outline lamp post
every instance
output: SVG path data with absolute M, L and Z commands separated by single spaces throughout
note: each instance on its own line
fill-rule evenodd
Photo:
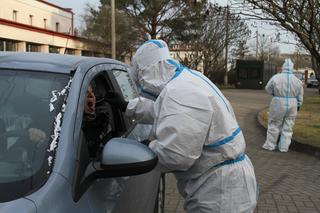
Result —
M 227 5 L 226 10 L 226 30 L 225 47 L 225 66 L 224 81 L 224 85 L 227 86 L 228 84 L 228 46 L 229 40 L 228 42 L 229 38 L 229 5 Z
M 115 0 L 111 0 L 111 38 L 112 54 L 112 58 L 115 59 L 116 59 L 116 38 L 115 21 Z

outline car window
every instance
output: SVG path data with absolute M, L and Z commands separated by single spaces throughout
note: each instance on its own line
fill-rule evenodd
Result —
M 94 78 L 86 89 L 86 92 L 84 100 L 84 104 L 82 124 L 82 129 L 86 142 L 90 158 L 94 159 L 100 157 L 103 145 L 110 139 L 113 137 L 115 127 L 112 109 L 110 104 L 104 100 L 105 95 L 109 89 L 108 85 L 103 75 L 101 75 Z
M 310 80 L 316 80 L 316 79 L 315 75 L 311 75 L 310 78 Z
M 142 140 L 148 139 L 148 138 L 150 134 L 151 128 L 152 130 L 152 125 L 148 124 L 136 124 L 132 130 L 133 131 L 128 132 L 128 134 L 127 138 L 132 139 L 139 141 L 144 141 Z
M 126 101 L 128 101 L 131 99 L 138 97 L 138 93 L 135 84 L 132 80 L 129 75 L 126 71 L 117 70 L 113 70 L 113 73 Z M 138 140 L 136 141 L 141 141 L 148 138 L 152 125 L 146 124 L 140 124 L 135 122 L 137 121 L 129 121 L 130 126 L 124 136 L 128 138 Z
M 100 191 L 104 188 L 110 189 L 109 183 L 115 179 L 99 180 L 99 182 L 94 182 L 95 179 L 88 177 L 87 168 L 91 168 L 94 162 L 99 162 L 104 145 L 113 137 L 121 137 L 126 129 L 122 120 L 123 115 L 116 107 L 112 107 L 106 100 L 105 98 L 108 92 L 114 89 L 107 73 L 112 71 L 103 71 L 107 69 L 103 66 L 97 66 L 88 72 L 94 73 L 87 76 L 88 79 L 85 79 L 80 94 L 80 104 L 83 108 L 79 107 L 78 112 L 79 114 L 77 123 L 81 124 L 81 128 L 77 129 L 75 135 L 79 135 L 79 140 L 75 138 L 76 142 L 78 145 L 79 163 L 76 171 L 74 194 L 75 200 L 78 200 L 87 189 L 91 193 Z M 104 196 L 100 196 L 99 200 L 103 200 L 104 203 L 115 203 L 113 202 L 107 202 Z M 104 191 L 104 195 L 106 195 L 114 192 L 114 190 L 109 191 Z M 133 93 L 127 92 L 128 96 Z M 119 79 L 123 79 L 120 74 Z M 112 209 L 110 205 L 107 209 Z M 90 186 L 90 190 L 86 188 Z
M 54 104 L 55 110 L 50 110 L 50 100 L 52 95 L 52 91 L 59 91 L 63 89 L 69 80 L 69 76 L 58 74 L 24 71 L 1 70 L 0 75 L 0 83 L 1 87 L 0 98 L 0 188 L 13 184 L 19 185 L 28 183 L 26 187 L 15 187 L 16 190 L 22 189 L 27 191 L 33 189 L 43 182 L 37 178 L 46 178 L 48 166 L 48 154 L 47 149 L 52 140 L 54 122 L 58 111 L 60 111 L 64 96 L 59 96 Z M 7 190 L 0 190 L 0 193 L 7 193 Z
M 123 71 L 119 70 L 113 70 L 113 75 L 114 75 L 119 86 L 126 101 L 128 101 L 133 98 L 138 97 L 138 94 L 134 84 L 129 75 L 128 72 Z

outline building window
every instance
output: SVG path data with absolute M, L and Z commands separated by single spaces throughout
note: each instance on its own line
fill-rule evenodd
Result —
M 29 15 L 29 23 L 32 27 L 33 23 L 33 15 Z
M 17 51 L 18 49 L 18 42 L 13 40 L 4 40 L 0 39 L 0 51 Z
M 13 10 L 13 21 L 17 21 L 17 11 L 15 10 Z
M 74 49 L 66 48 L 65 50 L 65 54 L 71 55 L 75 55 L 75 50 Z
M 59 24 L 60 26 L 59 22 L 56 22 L 56 32 L 59 32 Z
M 48 28 L 47 27 L 47 19 L 45 17 L 43 20 L 44 25 L 44 29 Z
M 82 50 L 81 53 L 82 56 L 94 56 L 94 55 L 93 51 Z
M 49 53 L 54 53 L 59 54 L 60 52 L 60 48 L 55 46 L 49 46 Z
M 29 43 L 26 43 L 26 52 L 40 52 L 41 50 L 41 45 L 39 44 L 31 43 L 27 42 Z
M 0 40 L 0 51 L 5 51 L 5 41 Z

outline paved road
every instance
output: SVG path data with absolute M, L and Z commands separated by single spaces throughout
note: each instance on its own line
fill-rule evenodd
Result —
M 279 213 L 290 212 L 313 213 L 320 212 L 320 160 L 314 157 L 301 153 L 296 152 L 291 150 L 287 153 L 264 151 L 261 147 L 265 140 L 265 132 L 258 124 L 256 118 L 258 112 L 269 104 L 270 98 L 263 90 L 223 90 L 223 92 L 230 101 L 234 108 L 239 123 L 244 133 L 247 145 L 247 152 L 253 163 L 260 189 L 260 195 L 257 207 L 255 213 Z M 175 186 L 175 178 L 171 175 L 167 175 L 166 186 L 166 194 L 165 213 L 184 213 L 183 206 L 183 200 L 179 195 Z M 314 93 L 316 90 L 306 90 L 306 94 Z

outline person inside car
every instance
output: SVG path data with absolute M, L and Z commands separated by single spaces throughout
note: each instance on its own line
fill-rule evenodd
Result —
M 108 112 L 105 107 L 102 100 L 97 100 L 97 99 L 94 93 L 93 86 L 90 84 L 87 90 L 85 100 L 82 127 L 87 143 L 90 157 L 95 158 L 99 152 L 101 147 L 111 138 L 111 127 L 109 121 L 109 117 Z
M 48 114 L 49 112 L 47 105 L 39 99 L 41 98 L 29 94 L 25 94 L 17 97 L 10 101 L 13 110 L 9 115 L 14 119 L 2 127 L 2 131 L 1 142 L 4 143 L 3 158 L 13 162 L 20 162 L 26 165 L 36 164 L 39 158 L 43 159 L 44 155 L 39 155 L 39 149 L 46 149 L 46 141 L 50 140 L 48 136 L 50 131 L 51 125 L 49 125 L 50 121 Z

